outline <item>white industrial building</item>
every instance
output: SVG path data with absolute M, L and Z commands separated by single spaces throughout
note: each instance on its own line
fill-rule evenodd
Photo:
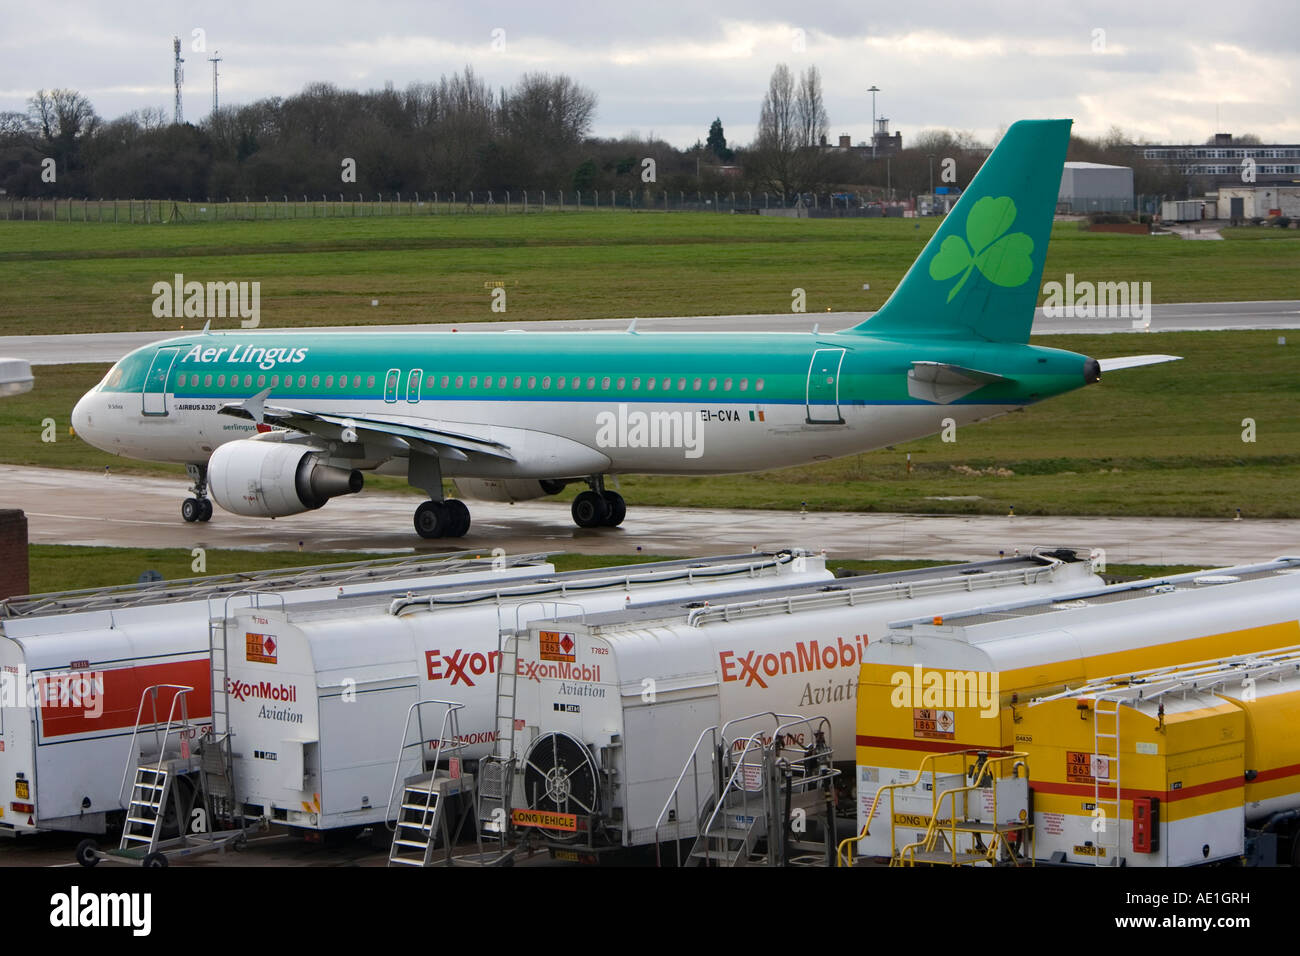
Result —
M 1128 167 L 1085 162 L 1065 162 L 1058 197 L 1058 211 L 1080 214 L 1101 212 L 1118 213 L 1132 213 L 1135 207 L 1134 200 L 1133 169 Z

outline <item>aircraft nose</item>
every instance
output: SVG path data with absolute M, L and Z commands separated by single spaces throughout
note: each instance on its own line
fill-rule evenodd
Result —
M 71 415 L 71 423 L 75 433 L 85 441 L 90 442 L 93 429 L 92 415 L 89 410 L 90 400 L 90 393 L 86 393 L 75 405 Z

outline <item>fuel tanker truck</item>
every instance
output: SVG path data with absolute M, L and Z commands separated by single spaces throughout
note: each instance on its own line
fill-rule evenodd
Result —
M 749 599 L 739 597 L 707 606 L 681 601 L 536 621 L 507 642 L 503 665 L 516 675 L 502 690 L 497 713 L 503 732 L 494 759 L 510 762 L 512 824 L 540 828 L 549 842 L 575 841 L 588 849 L 621 850 L 661 843 L 661 826 L 674 793 L 693 766 L 706 778 L 710 758 L 698 759 L 691 746 L 710 729 L 725 729 L 724 737 L 751 715 L 770 714 L 780 728 L 783 716 L 820 717 L 781 734 L 785 743 L 824 746 L 828 761 L 843 765 L 845 782 L 852 785 L 853 725 L 860 663 L 894 620 L 1022 600 L 1054 600 L 1054 596 L 1099 587 L 1092 555 L 1061 549 L 1004 560 L 840 579 L 831 587 L 806 585 Z M 690 812 L 671 813 L 675 841 L 697 836 L 699 799 L 689 796 Z M 745 747 L 755 734 L 747 732 L 736 744 Z
M 1226 677 L 1198 700 L 1222 718 L 1222 727 L 1166 690 L 1155 703 L 1134 676 L 1135 696 L 1119 693 L 1129 676 L 1196 662 L 1226 662 L 1300 645 L 1300 558 L 1288 557 L 1264 563 L 1172 576 L 900 621 L 866 649 L 859 672 L 856 735 L 859 838 L 844 849 L 858 855 L 927 862 L 962 862 L 961 853 L 991 850 L 986 834 L 960 836 L 951 802 L 937 806 L 937 795 L 949 790 L 964 800 L 991 799 L 995 791 L 1033 790 L 1035 827 L 999 837 L 1021 862 L 1036 856 L 1066 862 L 1178 865 L 1242 855 L 1245 822 L 1264 820 L 1270 833 L 1285 835 L 1294 829 L 1294 794 L 1300 781 L 1300 758 L 1285 755 L 1295 736 L 1286 726 L 1300 718 L 1289 675 L 1271 670 L 1268 700 L 1245 701 Z M 1024 755 L 1024 762 L 996 757 L 1007 778 L 982 770 L 991 755 Z M 1024 824 L 1028 818 L 989 820 L 987 805 L 980 826 Z M 1099 836 L 1080 828 L 1080 820 L 1108 828 Z M 955 837 L 943 838 L 935 820 L 946 820 Z M 1178 769 L 1204 759 L 1204 772 Z M 981 794 L 966 789 L 972 779 L 981 781 Z M 1142 819 L 1140 838 L 1133 833 L 1135 814 Z M 1192 847 L 1191 833 L 1204 837 Z
M 389 808 L 396 763 L 403 779 L 439 752 L 434 744 L 405 748 L 404 725 L 414 704 L 435 699 L 462 703 L 455 740 L 457 760 L 473 762 L 490 752 L 499 732 L 496 710 L 502 638 L 538 617 L 608 611 L 638 602 L 669 599 L 701 606 L 780 586 L 818 590 L 834 582 L 823 557 L 795 549 L 537 575 L 513 580 L 488 581 L 396 598 L 383 605 L 333 601 L 282 608 L 266 605 L 232 611 L 218 640 L 225 650 L 213 672 L 219 710 L 235 742 L 232 773 L 246 815 L 311 832 L 376 825 L 395 819 L 396 808 Z
M 0 788 L 0 832 L 15 836 L 44 829 L 102 834 L 110 818 L 122 815 L 119 791 L 142 694 L 151 685 L 174 684 L 194 687 L 187 700 L 189 717 L 201 726 L 210 718 L 210 622 L 239 606 L 270 602 L 279 609 L 301 603 L 374 601 L 385 608 L 395 595 L 486 580 L 495 582 L 554 574 L 554 567 L 539 556 L 482 558 L 452 557 L 391 559 L 226 575 L 17 597 L 0 601 Z

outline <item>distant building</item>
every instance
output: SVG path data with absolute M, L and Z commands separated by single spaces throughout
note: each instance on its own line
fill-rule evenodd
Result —
M 1134 198 L 1133 171 L 1131 167 L 1084 162 L 1065 162 L 1058 197 L 1058 211 L 1076 214 L 1104 213 L 1132 213 L 1135 207 Z
M 1300 186 L 1284 186 L 1275 184 L 1255 185 L 1220 186 L 1216 194 L 1207 195 L 1205 218 L 1227 219 L 1236 222 L 1258 218 L 1265 219 L 1280 216 L 1300 220 Z
M 1192 190 L 1243 184 L 1243 173 L 1250 159 L 1254 162 L 1254 185 L 1300 182 L 1300 145 L 1234 144 L 1232 133 L 1218 133 L 1212 144 L 1159 146 L 1143 145 L 1131 147 L 1144 158 L 1175 167 L 1197 180 Z
M 888 118 L 882 117 L 876 121 L 875 146 L 875 156 L 880 157 L 895 154 L 903 149 L 901 132 L 890 133 L 888 129 Z M 850 134 L 839 134 L 838 144 L 829 144 L 824 137 L 818 148 L 828 151 L 853 154 L 868 159 L 872 158 L 872 144 L 861 141 L 854 146 Z

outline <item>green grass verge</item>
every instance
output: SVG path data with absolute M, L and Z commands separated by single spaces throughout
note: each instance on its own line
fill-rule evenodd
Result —
M 185 549 L 116 548 L 52 545 L 31 545 L 29 551 L 30 586 L 33 594 L 136 583 L 143 571 L 155 570 L 167 580 L 190 578 L 202 573 L 211 575 L 319 565 L 393 557 L 391 553 L 341 552 L 251 551 L 227 549 L 207 549 L 205 556 L 206 566 L 202 572 L 194 570 L 192 553 Z M 590 555 L 564 552 L 547 559 L 560 571 L 565 571 L 672 560 L 669 556 L 645 555 Z M 931 560 L 873 560 L 831 559 L 827 566 L 857 573 L 872 573 L 936 566 L 955 562 Z M 1108 577 L 1148 577 L 1200 569 L 1189 566 L 1114 565 L 1108 568 Z
M 1228 517 L 1239 507 L 1246 517 L 1300 518 L 1297 472 L 1300 461 L 1300 342 L 1279 347 L 1277 333 L 1258 331 L 1042 337 L 1034 341 L 1101 357 L 1155 351 L 1185 356 L 1180 362 L 1107 374 L 1103 382 L 993 421 L 961 428 L 952 444 L 934 437 L 827 463 L 758 474 L 709 478 L 622 477 L 619 486 L 630 504 L 792 509 L 882 512 L 1006 514 L 1013 506 L 1017 514 L 1134 515 Z M 68 415 L 77 398 L 103 375 L 103 365 L 38 367 L 34 391 L 0 402 L 0 462 L 177 476 L 179 498 L 184 474 L 179 466 L 134 462 L 99 452 L 68 435 Z M 401 479 L 368 477 L 367 488 L 389 491 L 411 491 Z M 57 442 L 42 442 L 42 420 L 56 420 Z M 1255 421 L 1255 442 L 1243 442 L 1244 419 Z M 912 455 L 912 473 L 906 471 L 906 454 Z
M 521 320 L 788 312 L 794 287 L 806 290 L 808 312 L 876 309 L 883 303 L 936 227 L 937 220 L 809 220 L 727 215 L 642 213 L 607 215 L 570 212 L 524 216 L 475 215 L 138 225 L 0 222 L 0 334 L 178 329 L 187 322 L 154 317 L 152 285 L 182 272 L 188 280 L 260 281 L 262 325 L 269 327 L 498 320 L 485 281 L 505 282 L 509 318 Z M 1207 243 L 1084 232 L 1074 223 L 1056 224 L 1043 281 L 1073 273 L 1079 281 L 1150 281 L 1155 303 L 1230 299 L 1283 299 L 1295 296 L 1300 247 L 1286 230 L 1273 230 L 1275 241 Z

